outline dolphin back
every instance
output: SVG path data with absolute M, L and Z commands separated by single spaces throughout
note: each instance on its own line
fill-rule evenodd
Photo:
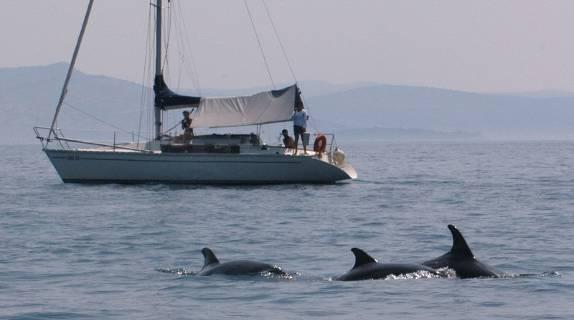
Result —
M 214 265 L 219 264 L 219 260 L 211 249 L 206 247 L 201 250 L 202 254 L 204 257 L 204 264 L 202 270 L 211 265 Z
M 426 266 L 415 264 L 385 263 L 378 263 L 378 261 L 362 250 L 357 248 L 352 248 L 351 250 L 355 256 L 355 263 L 352 269 L 346 273 L 335 278 L 335 280 L 344 281 L 353 281 L 375 279 L 383 279 L 392 275 L 398 276 L 421 271 L 426 271 L 432 274 L 437 274 L 436 270 Z
M 422 264 L 429 267 L 437 269 L 447 267 L 453 269 L 456 273 L 457 277 L 462 278 L 493 277 L 499 277 L 500 273 L 493 268 L 477 260 L 468 245 L 461 232 L 453 225 L 447 225 L 452 234 L 453 242 L 450 251 L 434 259 L 423 262 Z
M 455 255 L 463 257 L 469 257 L 473 258 L 474 256 L 465 239 L 460 231 L 453 225 L 447 225 L 452 234 L 453 242 L 450 252 Z
M 203 275 L 205 276 L 218 274 L 223 275 L 241 276 L 243 275 L 247 276 L 258 275 L 265 273 L 268 273 L 278 275 L 287 275 L 280 267 L 273 265 L 265 263 L 255 261 L 243 260 L 236 260 L 218 264 L 201 271 L 198 275 Z
M 208 276 L 213 274 L 234 275 L 255 275 L 267 272 L 279 275 L 287 275 L 280 267 L 261 262 L 244 260 L 238 260 L 221 263 L 220 262 L 212 250 L 208 248 L 203 248 L 201 251 L 204 257 L 204 265 L 198 275 Z
M 352 269 L 354 269 L 367 264 L 372 263 L 377 263 L 377 260 L 372 257 L 364 251 L 362 249 L 356 248 L 352 248 L 351 250 L 353 253 L 355 257 L 355 263 Z

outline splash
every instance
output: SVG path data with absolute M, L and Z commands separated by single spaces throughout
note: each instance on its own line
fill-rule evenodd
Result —
M 436 270 L 439 276 L 439 277 L 452 279 L 457 278 L 456 272 L 455 270 L 448 267 L 444 267 Z
M 284 272 L 280 273 L 268 271 L 265 271 L 260 273 L 261 276 L 269 279 L 290 280 L 295 280 L 300 274 L 296 272 L 291 273 L 287 272 Z
M 420 279 L 441 278 L 440 274 L 436 274 L 428 271 L 422 270 L 419 271 L 415 272 L 406 274 L 396 275 L 390 275 L 385 278 L 385 280 L 390 279 L 388 280 L 403 279 Z
M 558 278 L 563 276 L 559 272 L 553 271 L 546 271 L 548 272 L 536 273 L 528 273 L 514 274 L 506 273 L 501 275 L 501 278 Z
M 184 268 L 156 268 L 155 270 L 159 272 L 166 273 L 175 274 L 181 276 L 191 276 L 196 274 L 198 273 Z

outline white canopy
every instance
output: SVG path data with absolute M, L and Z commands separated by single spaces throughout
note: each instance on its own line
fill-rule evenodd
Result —
M 296 101 L 297 93 L 297 86 L 293 85 L 283 89 L 259 93 L 251 96 L 237 97 L 209 98 L 201 98 L 199 105 L 192 115 L 192 127 L 221 127 L 242 126 L 287 121 L 291 119 Z

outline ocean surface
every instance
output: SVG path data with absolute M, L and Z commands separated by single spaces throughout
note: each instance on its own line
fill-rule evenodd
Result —
M 574 319 L 574 142 L 349 142 L 342 145 L 360 177 L 354 182 L 331 185 L 236 186 L 104 185 L 63 184 L 39 146 L 0 146 L 0 319 L 438 319 Z M 497 279 L 406 278 L 349 282 L 331 281 L 354 265 L 351 247 L 360 247 L 382 262 L 420 262 L 441 255 L 450 249 L 451 236 L 446 224 L 454 224 L 461 230 L 479 260 L 513 276 Z M 278 265 L 294 275 L 290 278 L 264 277 L 203 277 L 190 275 L 202 267 L 203 260 L 200 249 L 210 246 L 222 262 L 238 259 L 258 260 Z

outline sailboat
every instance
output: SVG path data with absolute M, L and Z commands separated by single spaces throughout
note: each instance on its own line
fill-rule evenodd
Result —
M 155 7 L 155 76 L 153 86 L 155 96 L 154 103 L 154 134 L 152 139 L 144 144 L 106 144 L 68 138 L 56 125 L 88 22 L 94 0 L 90 0 L 87 9 L 52 122 L 50 127 L 34 127 L 36 136 L 41 142 L 43 150 L 64 183 L 171 183 L 194 184 L 269 184 L 292 183 L 331 183 L 339 181 L 356 179 L 356 172 L 346 159 L 344 153 L 334 142 L 334 135 L 321 134 L 316 136 L 313 151 L 294 150 L 288 146 L 265 144 L 259 134 L 209 134 L 190 136 L 175 136 L 165 132 L 162 121 L 164 112 L 179 109 L 193 109 L 192 128 L 212 128 L 249 126 L 291 121 L 295 108 L 303 103 L 299 87 L 295 84 L 282 89 L 262 92 L 249 96 L 215 98 L 186 96 L 175 93 L 166 84 L 161 66 L 162 56 L 162 0 L 156 0 Z

